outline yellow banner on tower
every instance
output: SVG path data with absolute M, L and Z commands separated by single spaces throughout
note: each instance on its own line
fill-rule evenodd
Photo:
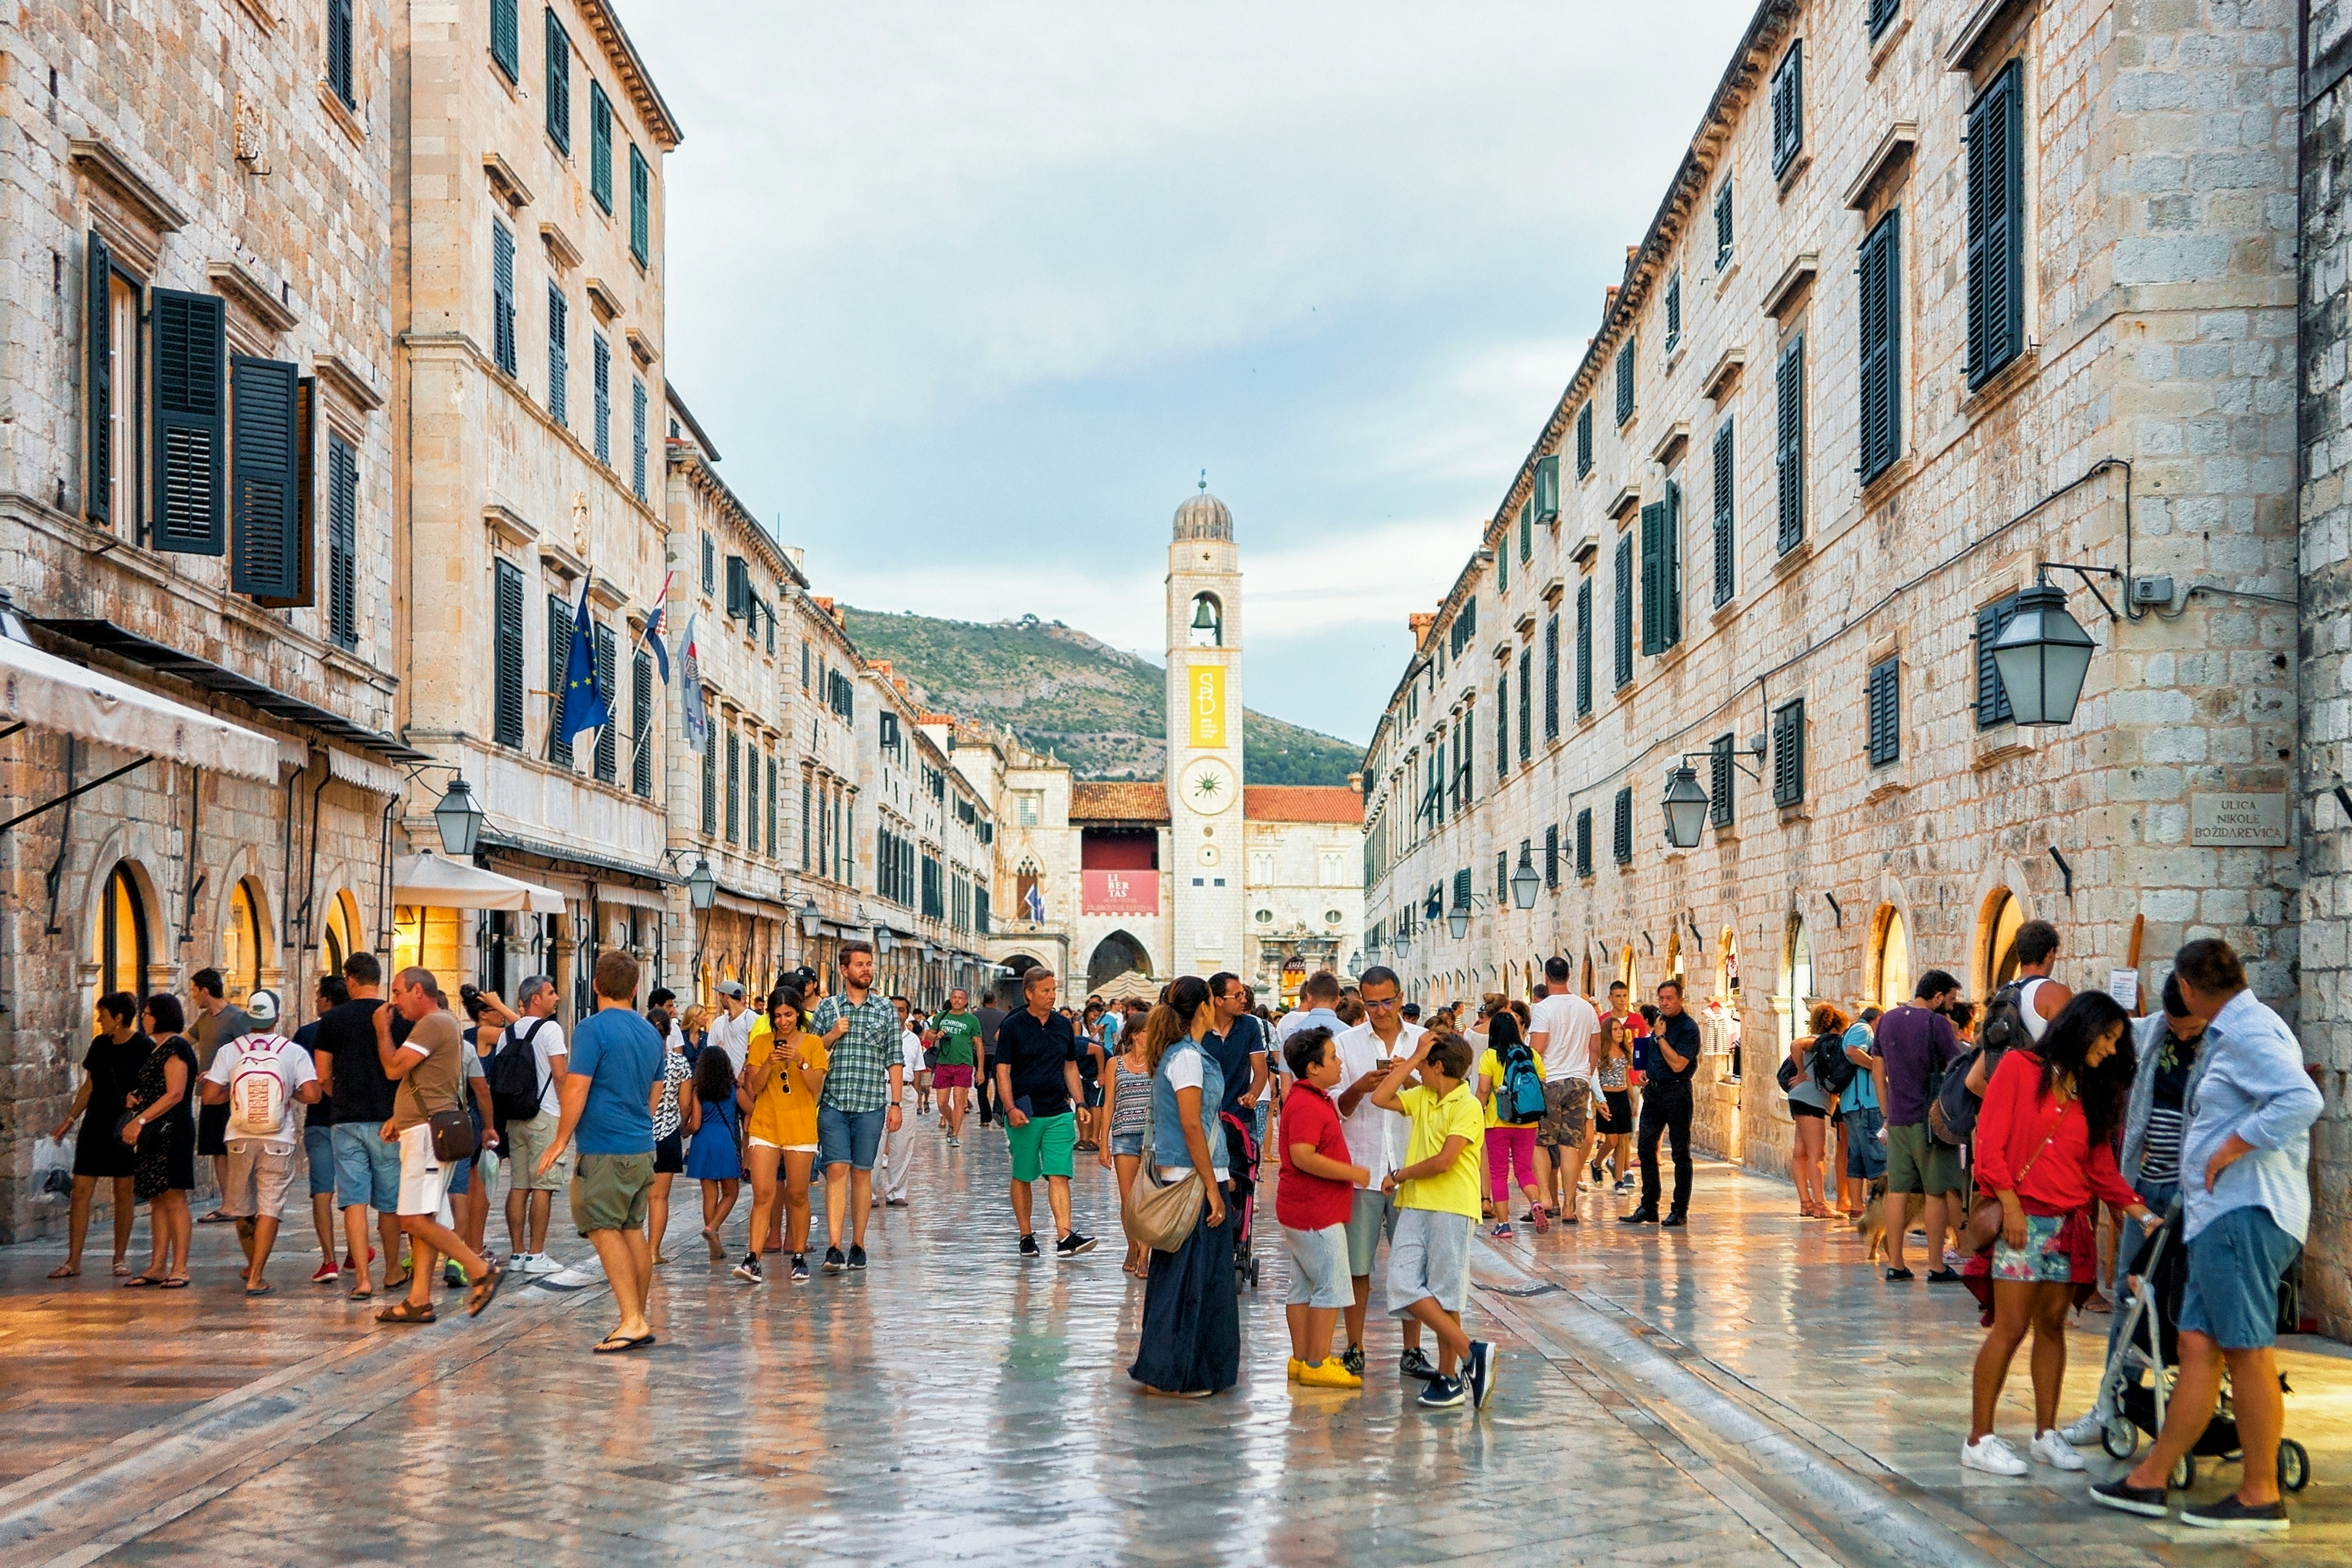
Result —
M 1222 747 L 1228 743 L 1225 696 L 1225 669 L 1220 664 L 1194 665 L 1190 672 L 1191 745 Z

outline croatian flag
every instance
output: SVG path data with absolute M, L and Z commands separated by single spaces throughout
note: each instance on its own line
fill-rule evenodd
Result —
M 705 751 L 708 742 L 708 715 L 699 684 L 698 665 L 698 648 L 696 638 L 696 617 L 691 615 L 681 636 L 679 650 L 684 699 L 683 718 L 689 752 L 699 754 Z
M 654 654 L 661 680 L 666 685 L 671 682 L 671 671 L 668 652 L 665 640 L 666 603 L 656 603 L 645 623 L 643 637 Z

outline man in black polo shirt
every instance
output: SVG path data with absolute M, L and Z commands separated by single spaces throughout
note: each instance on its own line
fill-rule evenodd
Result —
M 400 1270 L 399 1149 L 383 1139 L 380 1129 L 394 1114 L 394 1086 L 384 1073 L 373 1030 L 376 1011 L 388 1005 L 381 994 L 382 967 L 374 954 L 361 951 L 345 960 L 343 973 L 351 999 L 321 1015 L 313 1051 L 323 1098 L 332 1101 L 331 1145 L 337 1167 L 337 1197 L 344 1216 L 348 1253 L 344 1268 L 354 1275 L 350 1298 L 367 1300 L 373 1293 L 367 1213 L 374 1210 L 384 1245 L 385 1289 L 396 1289 L 407 1279 Z
M 1005 1016 L 1005 1011 L 998 1003 L 994 982 L 991 985 L 978 1010 L 981 1024 L 973 1091 L 981 1125 L 986 1127 L 995 1124 L 996 1115 L 992 1104 L 994 1098 L 993 1043 Z
M 1694 1178 L 1690 1135 L 1693 1104 L 1691 1083 L 1702 1044 L 1697 1022 L 1684 1011 L 1682 984 L 1668 979 L 1657 987 L 1659 1016 L 1654 1034 L 1649 1040 L 1637 1142 L 1642 1172 L 1641 1206 L 1620 1220 L 1626 1224 L 1659 1223 L 1667 1227 L 1684 1226 Z M 1675 1172 L 1672 1207 L 1662 1222 L 1657 1210 L 1661 1184 L 1657 1163 L 1661 1134 L 1670 1135 Z
M 1040 1256 L 1032 1227 L 1034 1182 L 1045 1179 L 1057 1235 L 1056 1257 L 1070 1258 L 1091 1249 L 1097 1243 L 1072 1228 L 1069 1182 L 1074 1171 L 1075 1125 L 1074 1103 L 1082 1099 L 1076 1035 L 1067 1017 L 1055 1010 L 1056 977 L 1042 965 L 1024 975 L 1024 1008 L 1006 1015 L 996 1034 L 993 1066 L 1001 1110 L 1007 1122 L 1012 1168 L 1011 1200 L 1020 1234 L 1019 1252 L 1024 1258 Z

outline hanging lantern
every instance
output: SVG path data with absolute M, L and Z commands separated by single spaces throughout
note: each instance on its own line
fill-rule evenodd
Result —
M 1670 773 L 1663 799 L 1668 843 L 1675 849 L 1691 849 L 1699 844 L 1710 803 L 1706 791 L 1697 783 L 1695 770 L 1686 764 L 1677 766 Z
M 1992 656 L 2016 723 L 2028 726 L 2059 726 L 2071 723 L 2096 644 L 2066 610 L 2064 591 L 2046 584 L 2039 584 L 2019 595 L 2017 612 L 1993 643 Z

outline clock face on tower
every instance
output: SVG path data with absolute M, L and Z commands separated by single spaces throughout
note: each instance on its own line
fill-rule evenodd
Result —
M 1177 786 L 1180 798 L 1189 808 L 1204 815 L 1217 815 L 1235 803 L 1240 793 L 1232 769 L 1219 759 L 1204 756 L 1183 767 Z

